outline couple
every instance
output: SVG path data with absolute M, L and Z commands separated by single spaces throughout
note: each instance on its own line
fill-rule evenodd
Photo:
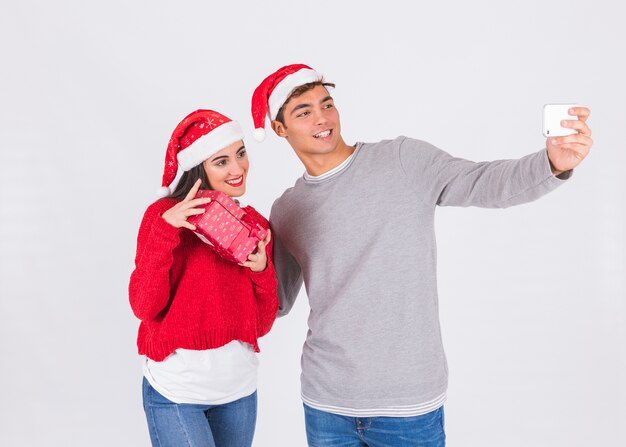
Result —
M 283 67 L 266 78 L 256 89 L 251 100 L 256 139 L 262 140 L 266 115 L 277 135 L 286 139 L 307 170 L 273 205 L 269 221 L 273 231 L 241 266 L 221 259 L 193 234 L 188 217 L 202 212 L 207 199 L 193 199 L 198 189 L 215 189 L 236 198 L 244 194 L 248 165 L 241 127 L 215 111 L 196 111 L 183 120 L 174 131 L 167 150 L 163 184 L 169 195 L 148 206 L 139 230 L 136 264 L 129 286 L 131 307 L 141 321 L 138 338 L 139 353 L 145 355 L 143 397 L 152 443 L 158 446 L 251 446 L 256 418 L 257 339 L 269 331 L 276 316 L 288 314 L 304 281 L 310 305 L 309 330 L 302 354 L 302 394 L 309 446 L 445 446 L 443 413 L 447 384 L 447 368 L 440 333 L 436 284 L 435 206 L 507 207 L 535 200 L 559 186 L 588 153 L 592 145 L 588 108 L 578 107 L 569 111 L 573 118 L 561 124 L 575 131 L 571 136 L 547 138 L 546 148 L 520 159 L 477 163 L 453 157 L 425 142 L 404 137 L 373 143 L 346 144 L 342 138 L 339 114 L 327 87 L 335 87 L 309 66 L 299 64 Z M 179 168 L 185 171 L 173 194 L 167 190 Z M 251 207 L 244 208 L 255 221 L 267 226 L 267 221 Z

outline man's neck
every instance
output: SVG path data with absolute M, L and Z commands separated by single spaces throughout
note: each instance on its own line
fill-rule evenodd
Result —
M 348 146 L 345 142 L 341 141 L 337 148 L 330 153 L 313 155 L 307 154 L 304 156 L 298 155 L 301 161 L 305 167 L 308 174 L 312 176 L 318 176 L 322 175 L 338 166 L 354 153 L 355 146 Z

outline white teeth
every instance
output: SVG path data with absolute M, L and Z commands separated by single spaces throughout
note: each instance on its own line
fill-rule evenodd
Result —
M 316 138 L 323 138 L 329 136 L 331 132 L 332 131 L 328 130 L 319 133 L 313 136 Z
M 237 184 L 241 182 L 242 178 L 243 177 L 239 177 L 239 178 L 227 181 L 226 182 L 226 183 L 233 184 Z

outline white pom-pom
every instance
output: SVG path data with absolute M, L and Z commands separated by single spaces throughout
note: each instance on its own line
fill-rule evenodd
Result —
M 161 186 L 156 192 L 157 196 L 160 198 L 166 197 L 166 196 L 170 195 L 171 191 L 169 187 Z
M 256 141 L 260 142 L 264 140 L 266 135 L 265 130 L 264 128 L 256 128 L 253 132 L 253 136 Z

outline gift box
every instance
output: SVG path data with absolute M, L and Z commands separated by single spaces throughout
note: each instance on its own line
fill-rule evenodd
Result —
M 255 250 L 259 242 L 267 237 L 267 229 L 255 222 L 237 203 L 224 193 L 212 190 L 199 190 L 195 198 L 209 197 L 213 200 L 207 204 L 199 207 L 206 209 L 203 214 L 188 217 L 188 222 L 196 226 L 196 235 L 215 250 L 221 257 L 239 264 L 248 260 L 248 255 Z

